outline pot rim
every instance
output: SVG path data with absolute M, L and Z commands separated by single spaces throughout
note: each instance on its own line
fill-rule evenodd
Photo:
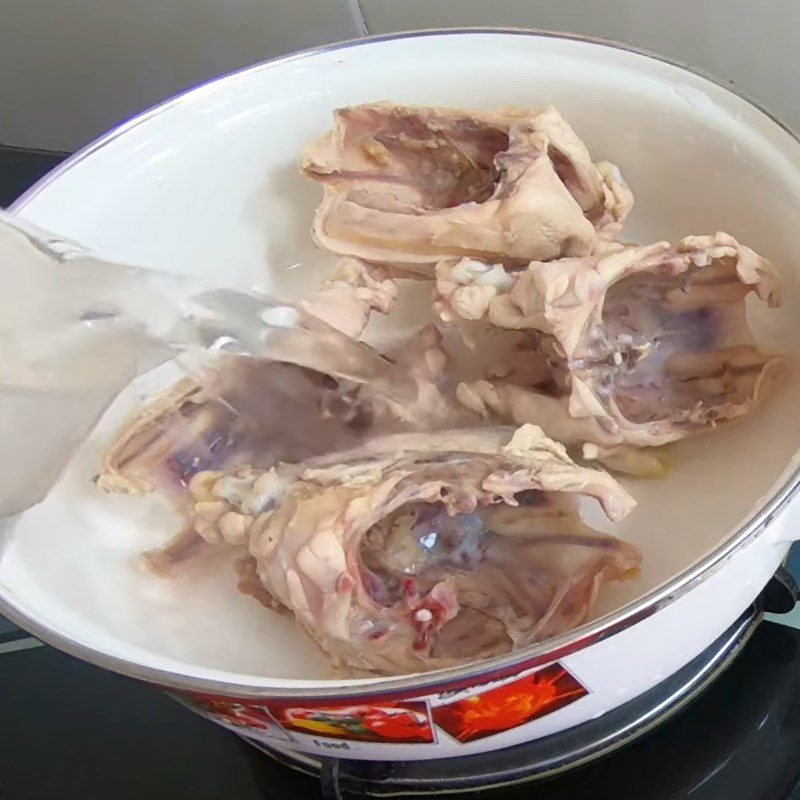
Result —
M 508 675 L 553 661 L 625 630 L 675 601 L 708 577 L 712 569 L 761 535 L 772 520 L 783 511 L 800 489 L 800 465 L 725 542 L 676 577 L 623 607 L 557 637 L 505 655 L 465 665 L 410 675 L 371 679 L 363 683 L 343 684 L 328 680 L 329 687 L 308 679 L 308 686 L 286 687 L 236 683 L 182 674 L 129 661 L 75 641 L 24 613 L 0 589 L 0 613 L 44 642 L 85 661 L 121 674 L 172 689 L 239 698 L 295 698 L 346 699 L 388 695 L 421 696 L 455 683 L 466 685 Z M 76 152 L 42 178 L 7 208 L 10 213 L 19 214 L 45 189 L 74 166 L 144 122 L 213 86 L 217 88 L 244 75 L 321 54 L 394 40 L 453 35 L 511 35 L 575 41 L 628 52 L 671 65 L 702 78 L 743 99 L 800 144 L 798 135 L 768 109 L 733 85 L 687 63 L 622 42 L 600 37 L 530 28 L 477 26 L 413 30 L 366 36 L 309 48 L 257 63 L 198 84 L 125 121 Z

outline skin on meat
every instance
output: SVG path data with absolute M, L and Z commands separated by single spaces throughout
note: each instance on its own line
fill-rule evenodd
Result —
M 393 364 L 395 369 L 407 384 L 407 389 L 402 398 L 392 391 L 386 391 L 383 383 L 379 381 L 364 385 L 359 392 L 360 401 L 369 405 L 373 414 L 373 431 L 408 430 L 426 430 L 446 428 L 458 425 L 471 426 L 481 422 L 480 417 L 471 413 L 455 399 L 455 387 L 446 371 L 448 360 L 442 346 L 442 334 L 433 324 L 428 324 L 387 352 L 386 356 Z
M 205 535 L 237 545 L 246 539 L 259 578 L 273 605 L 288 608 L 337 666 L 386 674 L 417 672 L 499 654 L 566 631 L 585 621 L 604 582 L 635 576 L 642 556 L 635 547 L 583 524 L 577 511 L 580 496 L 596 498 L 612 521 L 626 516 L 635 502 L 607 473 L 574 465 L 562 447 L 531 425 L 519 429 L 491 428 L 394 435 L 376 438 L 353 450 L 315 458 L 299 465 L 283 465 L 269 471 L 244 468 L 233 474 L 198 476 L 193 483 L 195 519 L 209 522 Z
M 441 258 L 467 256 L 519 266 L 531 261 L 590 254 L 602 240 L 615 238 L 634 200 L 617 168 L 607 163 L 594 164 L 584 144 L 553 107 L 531 110 L 510 108 L 484 112 L 375 103 L 336 110 L 333 130 L 305 150 L 302 173 L 323 184 L 324 196 L 315 218 L 313 235 L 322 248 L 431 278 L 434 264 Z
M 360 339 L 373 311 L 388 315 L 398 296 L 397 284 L 384 269 L 366 264 L 354 258 L 341 258 L 333 274 L 311 298 L 299 304 L 302 308 L 335 329 L 353 339 Z
M 185 376 L 166 392 L 155 397 L 125 425 L 106 452 L 96 483 L 105 491 L 134 494 L 160 490 L 182 511 L 189 497 L 188 485 L 197 473 L 247 463 L 266 468 L 282 460 L 299 461 L 309 456 L 358 443 L 371 423 L 373 408 L 357 398 L 359 386 L 336 375 L 334 365 L 346 372 L 364 352 L 355 347 L 341 353 L 339 333 L 354 340 L 360 337 L 373 311 L 388 313 L 397 297 L 397 285 L 383 269 L 366 265 L 353 259 L 341 259 L 336 270 L 313 297 L 299 305 L 311 316 L 304 321 L 308 329 L 287 331 L 279 343 L 284 361 L 221 357 L 200 376 Z M 144 554 L 145 564 L 154 571 L 163 572 L 198 553 L 206 541 L 190 526 L 163 547 Z M 331 349 L 340 355 L 336 365 L 328 359 Z
M 256 455 L 260 465 L 267 466 L 277 460 L 300 460 L 316 453 L 355 443 L 354 430 L 364 423 L 365 410 L 355 399 L 353 385 L 329 376 L 315 360 L 306 339 L 289 331 L 283 348 L 290 363 L 244 359 L 223 359 L 202 377 L 185 377 L 167 392 L 155 397 L 126 424 L 106 453 L 97 484 L 107 491 L 139 494 L 161 487 L 174 494 L 198 471 L 223 468 L 233 462 Z M 311 350 L 332 329 L 352 339 L 360 338 L 372 311 L 387 314 L 397 297 L 397 285 L 384 270 L 350 259 L 341 259 L 334 273 L 314 296 L 300 305 L 331 328 L 312 332 Z
M 347 342 L 325 325 L 309 339 L 294 329 L 288 330 L 280 352 L 297 363 L 228 357 L 207 368 L 206 377 L 187 377 L 166 393 L 157 397 L 123 430 L 107 452 L 98 484 L 107 491 L 141 494 L 157 489 L 168 496 L 179 511 L 184 512 L 196 474 L 218 474 L 245 464 L 263 470 L 281 462 L 299 462 L 312 456 L 354 446 L 368 434 L 390 430 L 432 428 L 479 421 L 443 389 L 445 362 L 437 329 L 429 324 L 381 358 L 363 344 L 343 349 L 337 346 Z M 304 310 L 352 337 L 360 335 L 372 310 L 388 312 L 396 296 L 396 284 L 381 270 L 347 259 L 316 296 L 304 304 Z M 171 567 L 199 553 L 202 545 L 223 541 L 209 534 L 209 522 L 217 523 L 211 506 L 211 520 L 201 516 L 164 546 L 145 554 L 145 564 L 155 572 L 168 572 Z M 386 369 L 359 385 L 336 375 L 353 367 L 350 360 L 368 354 Z
M 609 455 L 624 465 L 626 452 L 607 448 L 659 446 L 748 414 L 778 373 L 782 359 L 759 350 L 747 322 L 745 297 L 752 292 L 772 308 L 780 303 L 780 279 L 770 263 L 725 233 L 686 238 L 674 247 L 665 241 L 644 247 L 616 246 L 594 256 L 550 262 L 532 262 L 524 272 L 489 277 L 495 269 L 465 261 L 438 265 L 437 308 L 444 319 L 480 320 L 507 331 L 530 331 L 532 359 L 546 359 L 551 375 L 545 386 L 508 378 L 472 381 L 458 386 L 458 399 L 478 414 L 494 414 L 515 423 L 536 422 L 557 439 L 569 443 L 589 442 L 603 447 L 589 451 L 597 458 Z

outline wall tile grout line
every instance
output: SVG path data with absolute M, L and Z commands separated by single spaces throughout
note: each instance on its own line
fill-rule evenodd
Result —
M 361 0 L 343 0 L 344 3 L 348 8 L 354 23 L 358 29 L 359 35 L 366 36 L 370 33 L 362 7 Z

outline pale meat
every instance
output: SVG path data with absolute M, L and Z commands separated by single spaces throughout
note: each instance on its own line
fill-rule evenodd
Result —
M 447 371 L 448 358 L 442 347 L 442 334 L 433 324 L 428 324 L 387 352 L 386 357 L 393 365 L 393 372 L 387 381 L 374 381 L 360 388 L 358 399 L 372 409 L 374 423 L 372 429 L 387 432 L 392 429 L 428 430 L 459 425 L 468 426 L 479 424 L 481 420 L 455 399 L 455 385 Z M 393 389 L 398 382 L 402 383 L 402 395 Z
M 513 278 L 513 287 L 495 277 L 489 291 L 486 287 L 487 268 L 441 264 L 439 308 L 447 319 L 463 315 L 469 320 L 481 318 L 502 329 L 533 332 L 532 359 L 546 359 L 551 379 L 546 387 L 511 380 L 479 381 L 459 386 L 458 396 L 467 406 L 481 413 L 492 412 L 517 423 L 535 422 L 563 441 L 593 442 L 606 448 L 620 445 L 658 446 L 748 414 L 777 374 L 782 359 L 758 349 L 747 321 L 745 297 L 752 292 L 772 308 L 780 303 L 780 280 L 770 263 L 728 235 L 719 232 L 713 236 L 686 237 L 675 248 L 664 242 L 644 247 L 615 247 L 598 256 L 545 263 L 536 261 Z M 476 290 L 467 277 L 472 273 Z
M 335 367 L 347 372 L 347 358 L 359 359 L 360 350 L 343 348 L 340 333 L 351 340 L 360 337 L 373 310 L 387 314 L 397 296 L 397 285 L 380 268 L 370 267 L 352 259 L 343 259 L 330 279 L 301 307 L 314 316 L 306 319 L 303 329 L 289 330 L 279 345 L 285 361 L 223 358 L 203 375 L 183 378 L 170 390 L 154 398 L 124 426 L 106 453 L 97 483 L 109 492 L 142 493 L 158 487 L 172 494 L 180 493 L 196 471 L 222 468 L 245 460 L 265 467 L 280 460 L 301 460 L 311 455 L 353 444 L 368 422 L 369 410 L 356 399 L 357 387 L 338 376 Z
M 301 460 L 311 455 L 355 443 L 360 437 L 369 414 L 358 401 L 355 388 L 336 381 L 325 374 L 291 364 L 235 358 L 214 370 L 210 369 L 204 386 L 194 377 L 183 379 L 171 390 L 153 400 L 119 435 L 107 452 L 98 483 L 104 490 L 138 494 L 157 489 L 169 493 L 181 493 L 192 476 L 199 471 L 224 468 L 232 464 L 248 462 L 268 466 L 281 460 Z
M 601 239 L 615 238 L 634 200 L 616 167 L 607 163 L 593 164 L 585 145 L 552 106 L 541 110 L 505 109 L 484 112 L 378 104 L 338 109 L 333 130 L 305 151 L 301 170 L 324 185 L 324 198 L 315 216 L 314 236 L 322 248 L 430 277 L 436 260 L 450 256 L 473 256 L 510 265 L 592 253 Z
M 604 582 L 634 577 L 642 557 L 634 546 L 595 531 L 579 520 L 578 501 L 581 496 L 596 498 L 612 521 L 626 516 L 634 500 L 607 474 L 572 464 L 562 446 L 548 439 L 533 425 L 515 431 L 505 428 L 395 435 L 371 440 L 358 449 L 268 471 L 245 468 L 231 474 L 198 474 L 193 482 L 195 524 L 208 539 L 238 545 L 247 542 L 252 559 L 243 565 L 247 591 L 257 594 L 252 578 L 257 575 L 271 605 L 288 608 L 337 666 L 386 674 L 415 672 L 500 654 L 576 627 L 586 619 Z
M 360 338 L 373 312 L 388 314 L 396 301 L 398 293 L 397 283 L 389 277 L 386 271 L 352 258 L 343 258 L 339 262 L 334 273 L 311 298 L 300 303 L 301 307 L 337 330 L 353 339 Z

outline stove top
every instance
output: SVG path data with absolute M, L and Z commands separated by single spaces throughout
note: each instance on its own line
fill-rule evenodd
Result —
M 0 752 L 0 800 L 100 799 L 239 800 L 302 800 L 321 797 L 320 779 L 280 764 L 230 733 L 197 716 L 153 688 L 80 662 L 35 641 L 0 617 L 0 718 L 3 722 Z M 539 800 L 617 800 L 620 796 L 646 800 L 719 800 L 800 800 L 800 630 L 771 620 L 754 628 L 746 616 L 731 633 L 732 662 L 695 701 L 634 741 L 586 765 L 514 787 L 461 793 L 458 797 Z M 60 156 L 0 149 L 0 206 L 7 203 L 60 160 Z M 363 773 L 371 767 L 344 763 L 327 768 L 326 781 L 335 771 Z M 344 779 L 330 796 L 353 799 L 365 795 L 349 792 Z M 715 675 L 730 659 L 710 660 L 705 674 Z M 768 608 L 780 606 L 780 598 L 767 601 Z
M 0 797 L 4 800 L 92 800 L 158 798 L 204 800 L 310 800 L 321 796 L 320 781 L 276 762 L 234 735 L 193 714 L 154 688 L 92 667 L 45 646 L 37 646 L 20 632 L 0 633 L 0 719 L 4 720 L 0 755 Z M 647 800 L 720 800 L 800 800 L 800 630 L 772 622 L 761 622 L 730 667 L 692 704 L 632 743 L 584 767 L 514 787 L 480 793 L 486 800 L 585 800 L 589 786 L 592 800 L 617 800 L 621 796 Z M 457 796 L 476 799 L 479 793 L 470 790 Z M 342 790 L 341 798 L 364 797 Z

